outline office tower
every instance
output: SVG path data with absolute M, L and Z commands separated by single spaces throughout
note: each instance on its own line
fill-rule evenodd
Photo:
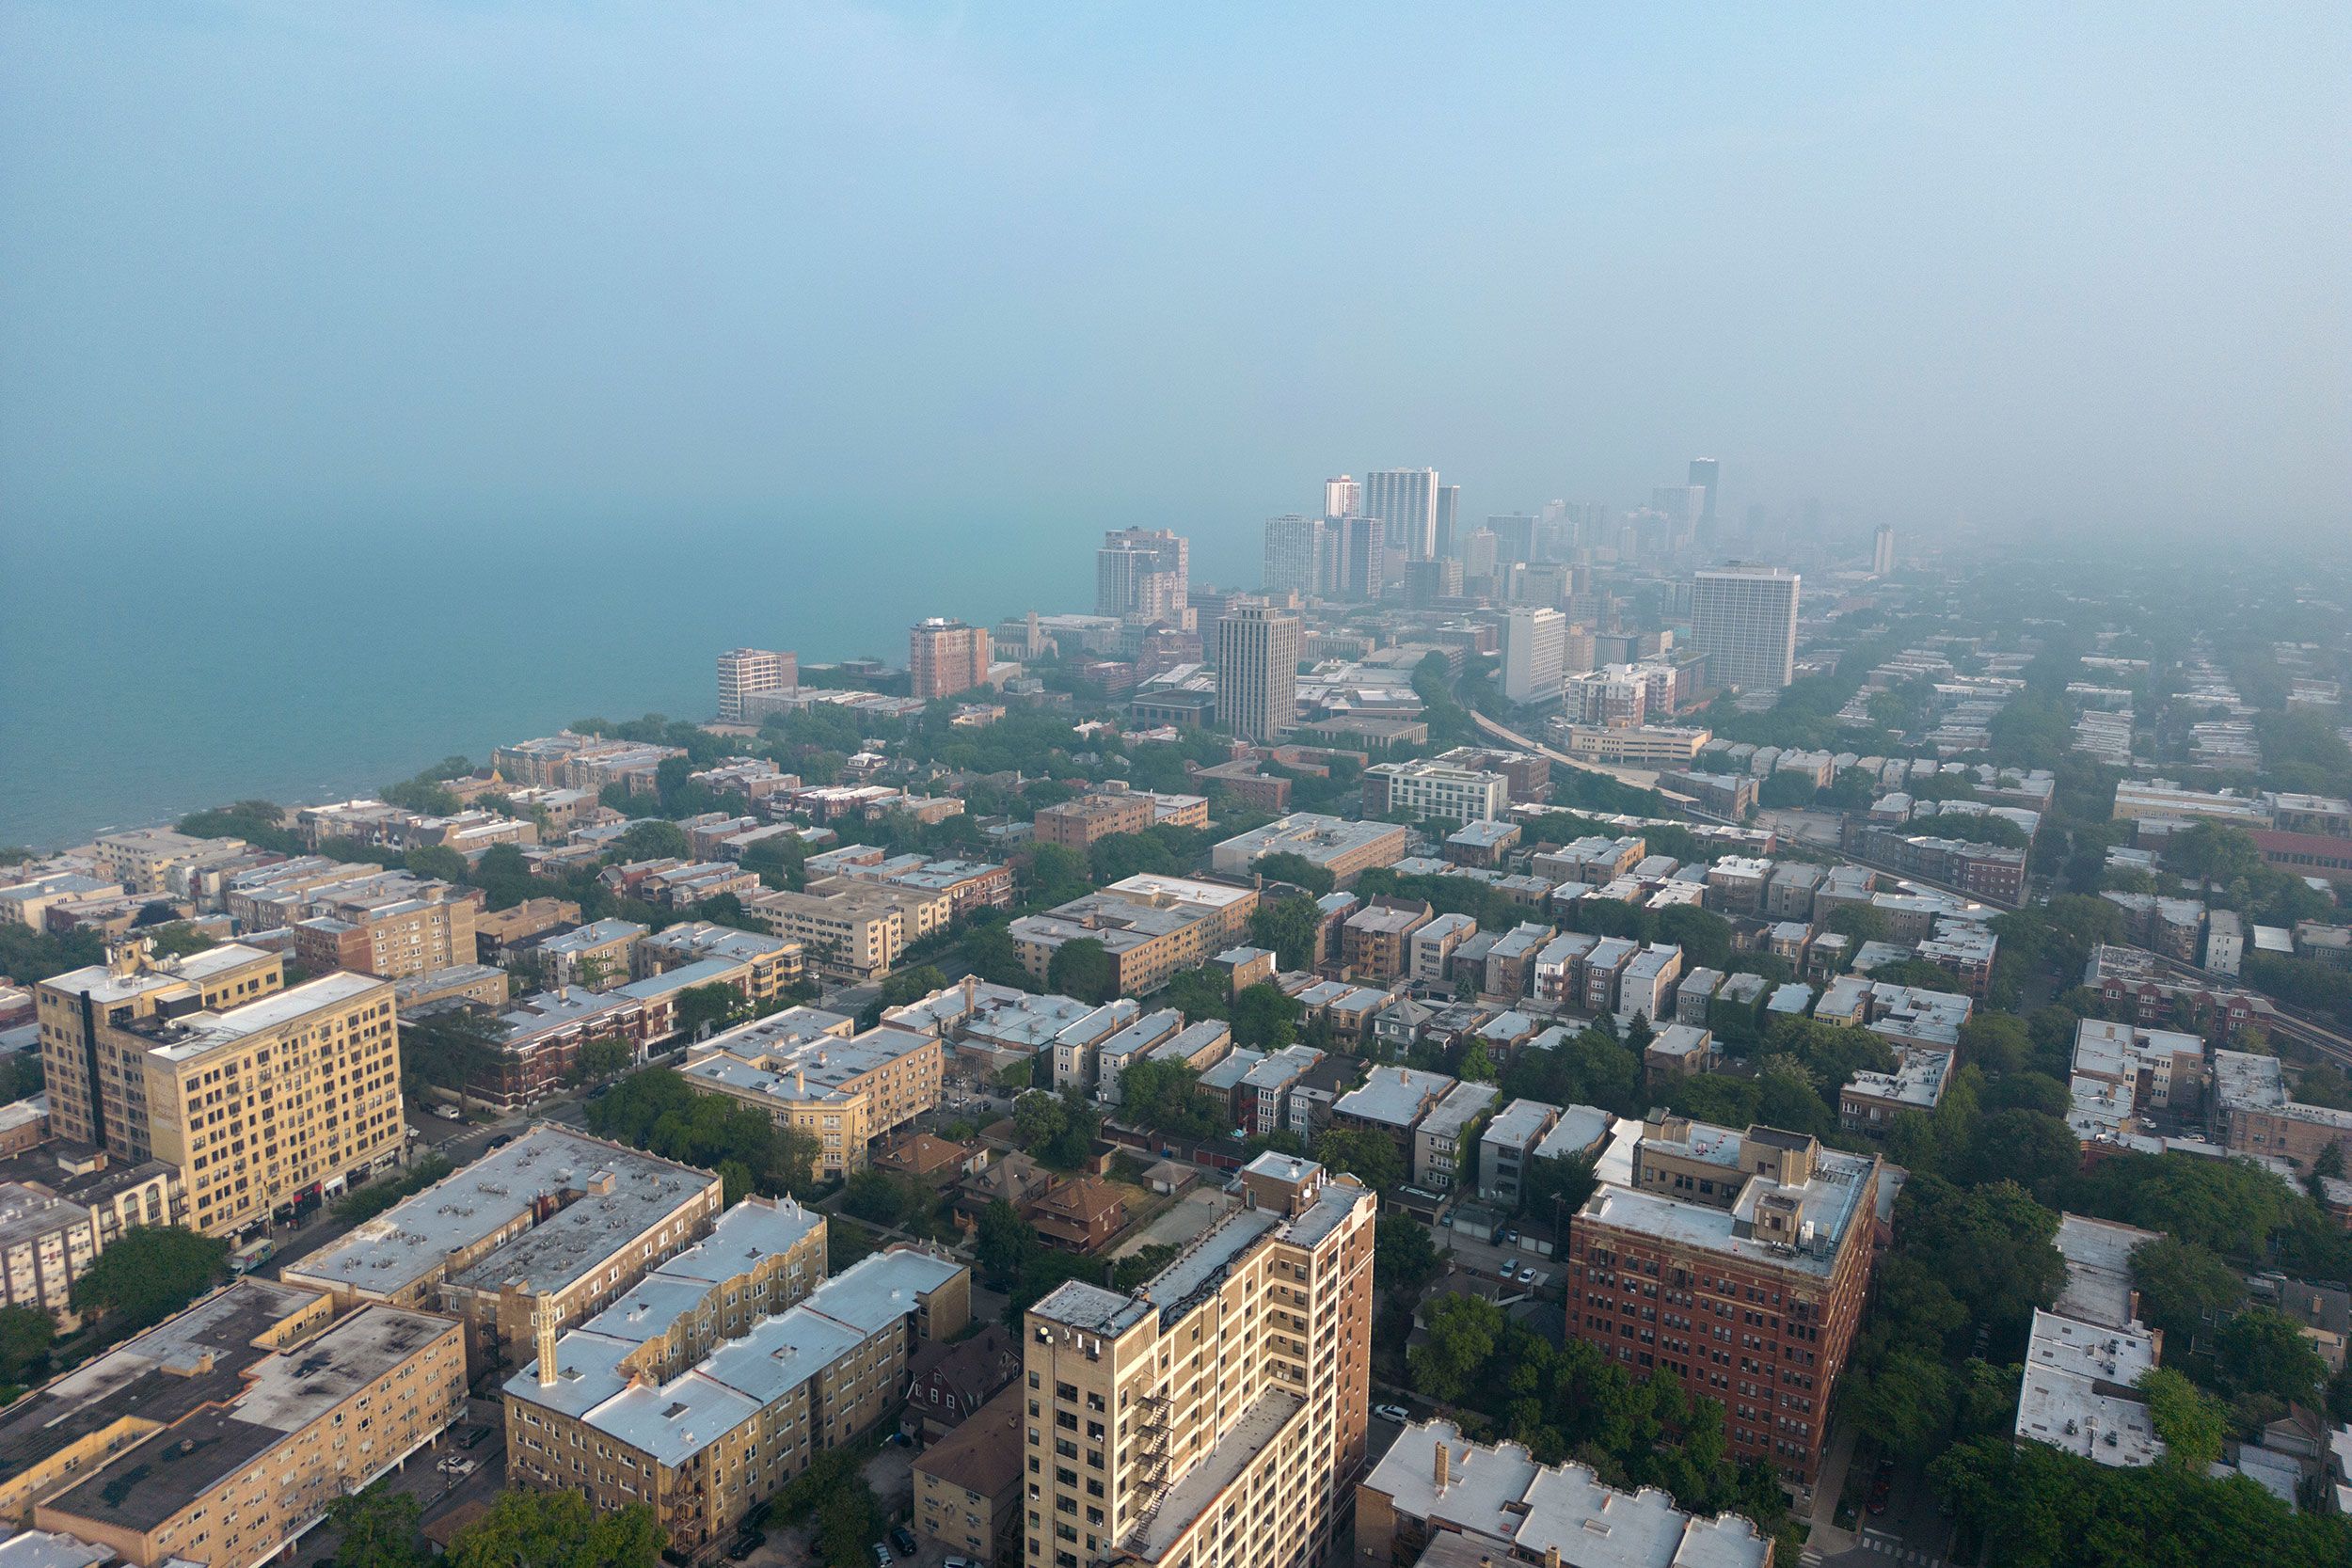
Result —
M 1735 562 L 1724 568 L 1699 571 L 1694 579 L 1692 615 L 1693 646 L 1708 656 L 1715 685 L 1755 690 L 1785 688 L 1791 682 L 1801 575 L 1787 568 Z
M 1364 480 L 1362 509 L 1365 515 L 1379 518 L 1385 524 L 1384 538 L 1391 553 L 1406 559 L 1427 559 L 1436 554 L 1438 493 L 1438 472 L 1432 468 L 1373 471 Z
M 1061 1285 L 1029 1308 L 1023 1326 L 1025 1398 L 1040 1409 L 1026 1423 L 1025 1568 L 1070 1568 L 1101 1562 L 1257 1568 L 1331 1562 L 1334 1527 L 1349 1511 L 1366 1450 L 1375 1201 L 1369 1190 L 1301 1158 L 1266 1152 L 1241 1170 L 1244 1199 L 1160 1274 L 1131 1293 L 1079 1280 Z
M 718 718 L 723 721 L 741 721 L 744 716 L 744 698 L 753 694 L 792 690 L 797 685 L 797 660 L 795 653 L 738 648 L 718 656 L 717 668 L 719 694 Z
M 1567 622 L 1558 610 L 1544 608 L 1512 609 L 1504 625 L 1503 695 L 1513 703 L 1548 702 L 1560 696 L 1564 679 Z
M 1378 601 L 1387 581 L 1388 549 L 1385 541 L 1385 525 L 1376 517 L 1348 516 L 1337 522 L 1336 575 L 1333 585 L 1338 597 L 1365 602 Z
M 1651 509 L 1662 518 L 1667 532 L 1677 542 L 1691 540 L 1701 531 L 1704 512 L 1711 494 L 1702 484 L 1654 486 Z
M 1219 726 L 1236 736 L 1258 741 L 1271 740 L 1293 724 L 1295 709 L 1296 670 L 1304 635 L 1298 615 L 1275 610 L 1261 599 L 1243 599 L 1216 622 L 1216 720 Z
M 1106 532 L 1097 555 L 1098 614 L 1148 622 L 1165 621 L 1188 626 L 1188 541 L 1170 531 L 1132 529 Z
M 1692 486 L 1703 486 L 1706 493 L 1696 519 L 1699 537 L 1705 541 L 1712 541 L 1716 532 L 1717 505 L 1720 490 L 1720 462 L 1712 458 L 1692 459 L 1688 467 L 1688 483 Z
M 1343 474 L 1326 482 L 1323 515 L 1327 519 L 1339 519 L 1361 515 L 1362 483 Z
M 1527 514 L 1490 515 L 1485 527 L 1495 535 L 1497 543 L 1498 562 L 1524 562 L 1535 559 L 1537 518 Z
M 1437 492 L 1436 529 L 1434 555 L 1440 557 L 1454 556 L 1460 490 L 1459 484 L 1440 485 Z
M 1729 1130 L 1655 1111 L 1643 1126 L 1629 1169 L 1605 1179 L 1569 1223 L 1566 1329 L 1638 1377 L 1662 1369 L 1724 1406 L 1724 1433 L 1733 1459 L 1765 1461 L 1788 1484 L 1808 1487 L 1816 1478 L 1834 1396 L 1859 1323 L 1875 1262 L 1872 1219 L 1885 1165 L 1878 1157 L 1826 1149 L 1813 1137 L 1760 1126 Z M 1695 1294 L 1694 1317 L 1665 1311 L 1637 1336 L 1620 1331 L 1637 1317 L 1646 1289 Z M 1738 1319 L 1734 1330 L 1716 1331 L 1716 1324 Z
M 1494 575 L 1500 559 L 1498 536 L 1491 528 L 1483 526 L 1470 531 L 1464 539 L 1461 557 L 1466 578 L 1490 578 Z
M 391 980 L 342 972 L 285 989 L 282 956 L 230 942 L 188 957 L 159 959 L 142 940 L 110 946 L 105 962 L 40 982 L 36 995 L 53 1128 L 63 1139 L 96 1146 L 128 1162 L 160 1161 L 183 1173 L 190 1227 L 214 1236 L 248 1230 L 285 1213 L 299 1218 L 343 1189 L 349 1177 L 396 1163 L 405 1146 Z
M 1895 543 L 1895 532 L 1891 525 L 1882 524 L 1877 528 L 1874 537 L 1872 574 L 1878 577 L 1889 577 L 1896 570 Z
M 909 663 L 912 696 L 927 701 L 956 694 L 986 684 L 991 659 L 989 632 L 954 620 L 931 617 L 911 627 Z
M 1406 596 L 1408 607 L 1426 608 L 1441 599 L 1459 597 L 1463 591 L 1464 571 L 1460 560 L 1441 556 L 1434 559 L 1407 562 L 1406 580 Z
M 1312 595 L 1327 592 L 1329 584 L 1323 575 L 1324 563 L 1331 553 L 1329 542 L 1330 530 L 1321 518 L 1289 515 L 1270 519 L 1264 529 L 1262 583 L 1269 594 L 1291 592 Z

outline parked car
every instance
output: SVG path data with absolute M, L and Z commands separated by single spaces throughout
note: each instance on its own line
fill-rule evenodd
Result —
M 446 1104 L 437 1104 L 432 1107 L 431 1114 L 442 1119 L 453 1120 L 463 1120 L 463 1113 L 456 1106 Z
M 485 1151 L 497 1149 L 513 1141 L 515 1134 L 508 1133 L 499 1135 L 492 1138 L 485 1147 Z
M 974 1559 L 959 1556 L 950 1556 L 946 1559 L 942 1568 L 985 1568 L 984 1564 Z
M 1376 1417 L 1401 1425 L 1409 1423 L 1411 1417 L 1409 1410 L 1400 1405 L 1391 1403 L 1375 1406 L 1374 1413 Z
M 1515 1244 L 1519 1239 L 1519 1233 L 1514 1228 L 1506 1228 L 1502 1230 L 1496 1241 L 1501 1244 Z
M 1882 1458 L 1878 1463 L 1871 1481 L 1867 1507 L 1868 1513 L 1875 1515 L 1885 1513 L 1889 1505 L 1894 1470 L 1893 1461 Z
M 755 1529 L 747 1528 L 738 1535 L 726 1549 L 725 1555 L 731 1560 L 741 1562 L 765 1544 L 765 1533 Z
M 462 1448 L 472 1449 L 487 1438 L 491 1433 L 491 1428 L 485 1425 L 475 1424 L 465 1428 L 459 1437 L 458 1442 Z
M 904 1525 L 892 1528 L 888 1540 L 900 1555 L 912 1559 L 917 1551 L 917 1544 L 914 1535 Z
M 878 1543 L 872 1545 L 870 1549 L 877 1568 L 888 1568 L 894 1560 L 888 1545 Z
M 472 1473 L 479 1466 L 473 1459 L 453 1455 L 441 1462 L 440 1468 L 450 1474 L 453 1480 L 461 1479 Z

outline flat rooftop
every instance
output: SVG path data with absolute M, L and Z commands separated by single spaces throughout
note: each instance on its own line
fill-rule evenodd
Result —
M 165 1028 L 149 1053 L 174 1062 L 188 1061 L 213 1050 L 235 1044 L 262 1031 L 298 1022 L 326 1008 L 342 1006 L 380 990 L 389 1003 L 392 982 L 369 974 L 339 971 L 219 1013 L 199 1012 L 186 1015 Z
M 601 1265 L 616 1249 L 684 1206 L 716 1179 L 709 1173 L 545 1123 L 356 1228 L 342 1240 L 282 1271 L 299 1280 L 339 1285 L 372 1295 L 392 1295 L 445 1268 L 450 1254 L 471 1247 L 526 1214 L 536 1197 L 579 1194 L 558 1212 L 455 1275 L 450 1282 L 488 1291 L 514 1284 L 537 1294 L 559 1291 Z
M 1446 1074 L 1420 1069 L 1382 1067 L 1373 1071 L 1365 1085 L 1336 1101 L 1333 1111 L 1394 1127 L 1408 1127 L 1421 1116 L 1425 1102 L 1450 1089 L 1455 1081 Z
M 200 985 L 206 980 L 274 957 L 260 948 L 230 942 L 175 958 L 163 958 L 152 967 L 116 976 L 104 964 L 92 965 L 43 980 L 46 987 L 72 995 L 87 994 L 99 1004 L 126 1000 L 149 991 L 181 984 Z

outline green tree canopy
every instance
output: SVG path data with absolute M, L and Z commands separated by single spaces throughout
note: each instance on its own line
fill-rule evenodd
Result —
M 337 1497 L 328 1503 L 327 1522 L 336 1538 L 335 1560 L 338 1568 L 425 1568 L 431 1558 L 421 1534 L 421 1503 L 415 1494 L 395 1491 L 380 1482 L 360 1492 Z
M 1302 971 L 1312 967 L 1321 914 L 1313 900 L 1296 895 L 1262 900 L 1252 911 L 1250 923 L 1252 943 L 1275 952 L 1279 968 L 1285 971 Z
M 151 1325 L 180 1310 L 205 1291 L 220 1277 L 230 1249 L 229 1242 L 173 1226 L 136 1227 L 97 1257 L 72 1288 L 72 1302 L 77 1311 L 103 1314 L 111 1332 L 129 1332 Z
M 1329 870 L 1294 852 L 1283 851 L 1262 856 L 1253 864 L 1252 869 L 1269 882 L 1290 883 L 1318 897 L 1333 892 L 1335 879 Z
M 600 1512 L 580 1492 L 511 1489 L 499 1492 L 486 1513 L 453 1537 L 447 1554 L 451 1568 L 655 1568 L 666 1540 L 650 1505 L 637 1502 L 610 1513 Z
M 1263 981 L 1241 990 L 1231 1006 L 1231 1022 L 1236 1045 L 1265 1051 L 1279 1050 L 1296 1039 L 1296 1021 L 1302 1009 L 1301 1005 L 1271 983 Z
M 1116 968 L 1105 946 L 1094 938 L 1076 938 L 1062 942 L 1054 952 L 1048 966 L 1047 984 L 1053 991 L 1093 1004 L 1104 1003 L 1117 994 Z
M 1403 1184 L 1408 1173 L 1393 1141 L 1381 1132 L 1330 1128 L 1322 1132 L 1314 1145 L 1314 1157 L 1332 1172 L 1353 1175 L 1375 1192 L 1386 1193 Z

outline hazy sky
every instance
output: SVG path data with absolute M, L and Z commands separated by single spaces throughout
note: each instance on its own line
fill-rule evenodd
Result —
M 1698 452 L 1723 458 L 1730 505 L 1815 494 L 1857 515 L 2251 530 L 2352 526 L 2352 6 L 1481 7 L 1093 6 L 8 4 L 0 9 L 0 530 L 371 519 L 957 514 L 1004 527 L 1025 512 L 1179 524 L 1243 545 L 1264 515 L 1311 504 L 1326 471 L 1430 463 L 1464 483 L 1473 516 L 1560 497 L 1637 501 Z

